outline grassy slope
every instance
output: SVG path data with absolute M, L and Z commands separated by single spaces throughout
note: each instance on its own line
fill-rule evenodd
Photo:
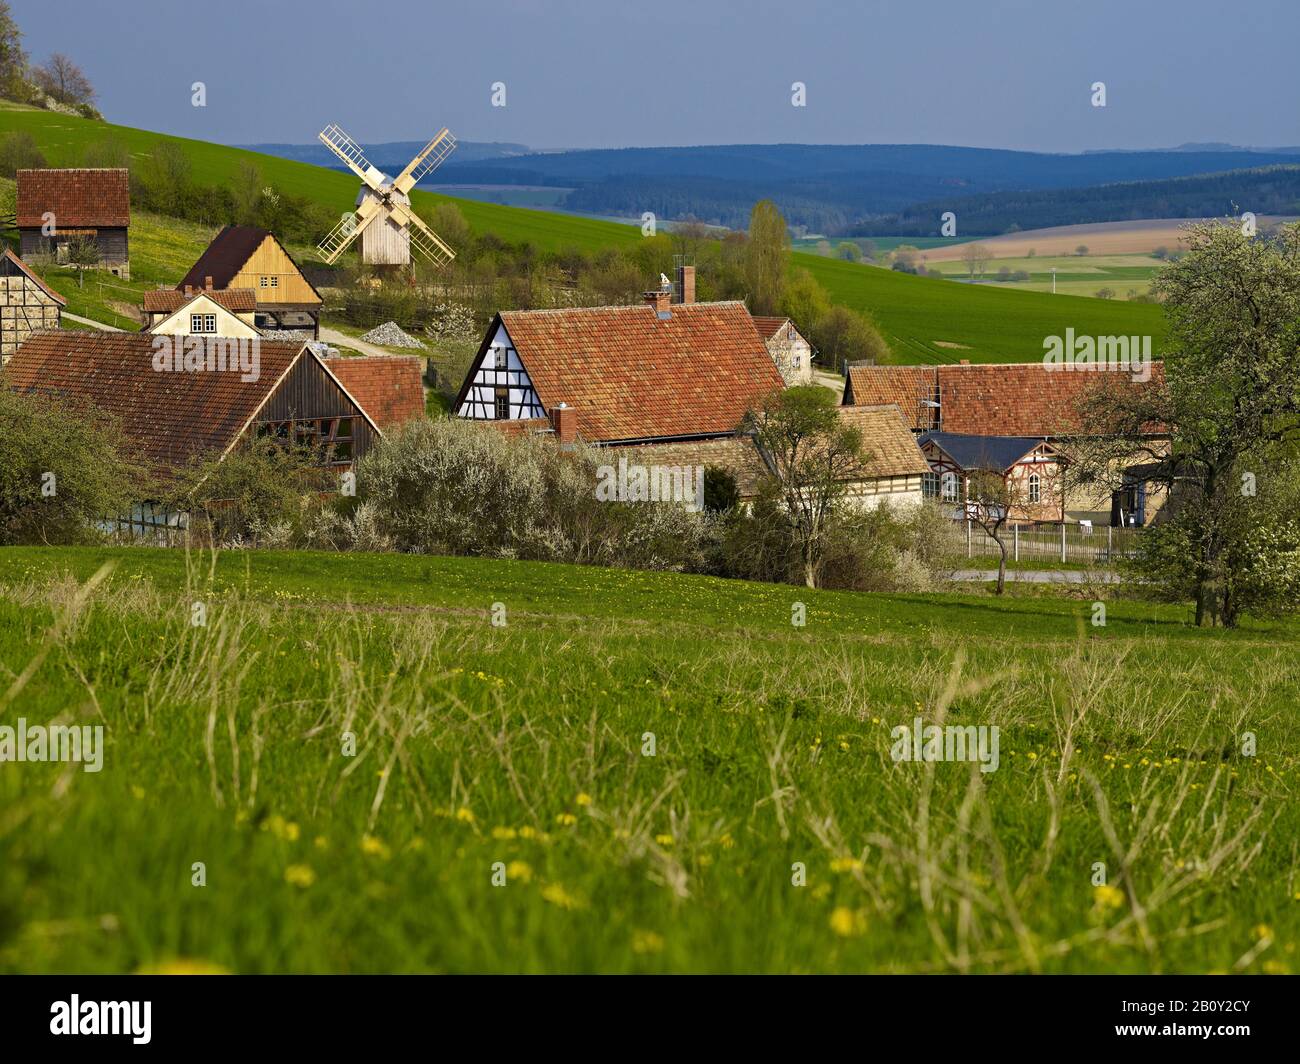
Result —
M 912 277 L 801 253 L 794 260 L 812 272 L 840 303 L 871 312 L 890 341 L 898 362 L 942 360 L 1017 361 L 1041 357 L 1043 338 L 1073 326 L 1079 334 L 1151 334 L 1158 339 L 1164 334 L 1159 308 L 1021 291 L 989 290 Z M 76 165 L 86 144 L 112 134 L 134 154 L 145 155 L 159 139 L 173 140 L 189 154 L 197 180 L 215 184 L 232 178 L 242 160 L 257 162 L 268 181 L 286 193 L 310 196 L 339 212 L 352 206 L 357 181 L 348 174 L 214 144 L 8 105 L 0 106 L 0 133 L 19 128 L 32 133 L 53 165 Z M 545 251 L 576 247 L 586 250 L 633 243 L 640 238 L 637 228 L 607 222 L 459 199 L 456 203 L 476 231 L 491 231 L 510 241 L 529 241 Z M 427 208 L 443 197 L 416 190 L 415 206 Z M 971 350 L 952 351 L 932 346 L 935 339 L 963 344 Z
M 3 719 L 105 721 L 108 753 L 99 775 L 29 763 L 0 770 L 0 971 L 130 971 L 197 962 L 236 971 L 1163 970 L 1288 971 L 1300 926 L 1295 859 L 1300 628 L 1262 624 L 1231 634 L 1188 629 L 1183 611 L 1112 602 L 1106 628 L 1090 627 L 1091 603 L 1053 598 L 852 595 L 691 577 L 471 559 L 254 553 L 222 555 L 213 581 L 179 551 L 10 548 L 0 552 L 0 668 L 9 679 L 49 651 Z M 891 762 L 889 727 L 934 713 L 957 657 L 966 685 L 951 703 L 951 720 L 1002 727 L 1000 769 L 985 776 L 953 763 L 925 767 Z M 120 564 L 65 636 L 45 635 L 76 585 L 108 558 Z M 1258 758 L 1235 755 L 1241 730 L 1261 737 Z M 789 626 L 793 599 L 808 603 L 808 627 Z M 1096 861 L 1106 862 L 1111 892 L 1091 886 Z M 207 626 L 190 625 L 192 602 L 207 603 Z M 1077 712 L 1070 752 L 1057 725 Z M 190 886 L 193 862 L 205 862 L 207 886 Z M 506 626 L 489 623 L 492 602 L 505 604 Z M 345 731 L 357 735 L 356 757 L 341 754 Z M 806 887 L 791 885 L 794 863 L 806 866 Z M 506 866 L 507 885 L 492 886 L 494 863 Z M 642 756 L 645 732 L 656 735 L 656 756 Z M 1053 794 L 1059 796 L 1059 835 L 1051 830 Z M 928 920 L 917 877 L 934 898 Z

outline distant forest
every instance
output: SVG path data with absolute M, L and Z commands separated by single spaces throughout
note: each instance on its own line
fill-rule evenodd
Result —
M 946 210 L 956 213 L 962 236 L 990 236 L 1015 231 L 1085 223 L 1170 218 L 1218 217 L 1250 211 L 1256 214 L 1300 215 L 1300 165 L 1276 166 L 1165 180 L 1102 185 L 1086 188 L 1002 192 L 958 198 L 936 199 L 850 227 L 845 235 L 860 237 L 887 236 L 931 236 L 939 234 L 940 217 Z
M 649 210 L 661 219 L 691 218 L 730 228 L 744 228 L 754 201 L 772 198 L 795 231 L 839 235 L 938 235 L 939 214 L 962 207 L 964 232 L 979 235 L 1085 220 L 1100 221 L 1200 214 L 1226 196 L 1228 205 L 1265 193 L 1271 197 L 1261 213 L 1293 199 L 1289 177 L 1234 185 L 1240 174 L 1276 164 L 1297 164 L 1295 155 L 1247 150 L 1118 152 L 1063 155 L 929 145 L 734 145 L 722 146 L 617 149 L 525 154 L 491 159 L 448 161 L 429 184 L 535 185 L 570 189 L 560 206 L 593 214 L 638 217 Z M 1210 182 L 1202 186 L 1179 185 L 1174 179 L 1192 177 Z M 1110 191 L 1117 185 L 1127 185 L 1123 194 Z

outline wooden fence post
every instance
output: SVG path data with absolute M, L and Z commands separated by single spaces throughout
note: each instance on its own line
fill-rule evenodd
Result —
M 1061 527 L 1061 535 L 1060 558 L 1061 563 L 1065 563 L 1067 559 L 1066 530 L 1066 524 L 1062 520 Z
M 966 521 L 967 558 L 973 558 L 972 528 L 972 520 L 968 517 Z
M 1108 565 L 1112 563 L 1113 557 L 1113 525 L 1108 525 L 1107 528 L 1108 533 L 1107 538 L 1107 561 Z
M 1013 526 L 1014 560 L 1018 562 L 1020 557 L 1019 548 L 1019 525 L 1017 524 Z

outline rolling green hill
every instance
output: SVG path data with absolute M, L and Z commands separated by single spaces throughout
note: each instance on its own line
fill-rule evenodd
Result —
M 1079 335 L 1152 335 L 1157 353 L 1164 333 L 1161 311 L 1155 306 L 971 286 L 908 275 L 797 252 L 794 262 L 810 271 L 828 290 L 836 302 L 871 313 L 891 345 L 896 361 L 1018 361 L 1041 357 L 1043 338 L 1072 326 Z M 197 183 L 213 185 L 233 180 L 241 161 L 256 162 L 268 182 L 284 193 L 308 196 L 339 213 L 351 206 L 356 193 L 357 181 L 345 173 L 239 149 L 68 116 L 0 102 L 0 134 L 19 129 L 31 133 L 52 165 L 77 165 L 87 144 L 110 137 L 120 141 L 134 156 L 143 158 L 160 139 L 174 142 L 189 156 Z M 614 223 L 456 198 L 455 202 L 475 231 L 492 232 L 511 242 L 527 241 L 544 252 L 635 244 L 641 238 L 638 228 Z M 413 205 L 424 210 L 447 198 L 416 190 Z

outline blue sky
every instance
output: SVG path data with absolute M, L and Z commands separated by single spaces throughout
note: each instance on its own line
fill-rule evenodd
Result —
M 337 121 L 362 143 L 420 139 L 446 124 L 462 139 L 516 141 L 540 148 L 759 142 L 848 143 L 944 143 L 1050 151 L 1171 146 L 1193 140 L 1266 146 L 1300 144 L 1300 65 L 1293 59 L 1300 14 L 1298 0 L 1066 0 L 732 1 L 510 0 L 386 0 L 371 4 L 333 0 L 224 0 L 220 5 L 159 0 L 10 0 L 33 59 L 63 50 L 82 65 L 99 91 L 101 107 L 110 121 L 225 143 L 309 142 L 326 122 Z M 192 108 L 190 86 L 197 80 L 207 84 L 207 107 Z M 791 83 L 807 84 L 807 107 L 791 107 Z M 1107 107 L 1091 106 L 1090 85 L 1106 83 Z M 506 84 L 506 107 L 491 106 L 492 83 Z

